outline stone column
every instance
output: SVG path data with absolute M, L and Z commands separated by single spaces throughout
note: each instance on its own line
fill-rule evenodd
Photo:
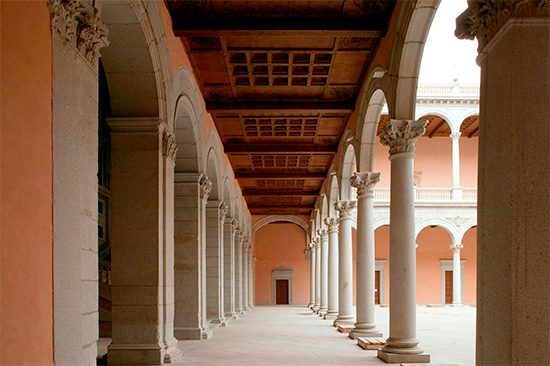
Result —
M 452 140 L 452 198 L 454 201 L 458 201 L 462 200 L 462 188 L 460 184 L 460 165 L 459 144 L 461 133 L 460 131 L 451 134 L 450 136 Z
M 460 243 L 457 244 L 451 244 L 450 248 L 453 252 L 453 299 L 452 304 L 462 304 L 461 291 L 462 286 L 461 281 L 461 267 L 460 252 L 463 247 Z
M 430 356 L 423 353 L 416 339 L 416 274 L 415 219 L 414 207 L 413 170 L 414 148 L 416 140 L 425 132 L 426 121 L 391 120 L 379 136 L 382 144 L 390 147 L 389 151 L 391 164 L 390 230 L 390 336 L 387 341 L 387 345 L 378 351 L 378 357 L 388 363 L 418 363 L 429 362 Z
M 241 228 L 237 228 L 235 232 L 235 288 L 235 310 L 237 314 L 243 314 L 242 297 L 242 265 L 243 233 Z
M 229 217 L 227 217 L 224 223 L 224 306 L 226 319 L 237 319 L 237 314 L 235 310 L 235 234 L 237 226 L 236 220 Z
M 320 238 L 316 237 L 314 242 L 315 254 L 315 302 L 313 310 L 316 314 L 320 308 L 320 301 L 321 297 L 320 293 L 321 281 L 321 272 L 320 274 L 321 266 L 321 249 L 320 251 L 321 242 Z
M 357 237 L 356 260 L 356 319 L 355 328 L 350 332 L 349 336 L 354 339 L 361 337 L 382 337 L 382 333 L 376 329 L 375 316 L 375 253 L 374 230 L 374 212 L 373 208 L 374 186 L 380 179 L 380 173 L 375 173 L 367 172 L 365 173 L 355 173 L 351 180 L 351 185 L 357 189 Z
M 158 365 L 176 360 L 182 356 L 173 335 L 174 305 L 173 263 L 174 259 L 173 228 L 173 172 L 176 147 L 174 135 L 166 130 L 164 125 L 153 119 L 131 118 L 109 120 L 112 133 L 112 168 L 111 172 L 112 204 L 112 342 L 108 349 L 109 365 L 144 364 Z
M 328 247 L 329 245 L 328 254 L 328 301 L 327 299 L 328 307 L 327 312 L 324 317 L 326 319 L 336 319 L 338 312 L 338 219 L 329 217 L 324 220 L 328 228 Z
M 550 55 L 550 4 L 547 0 L 511 1 L 469 1 L 468 8 L 457 20 L 457 36 L 461 38 L 478 39 L 478 63 L 481 68 L 478 188 L 477 323 L 476 362 L 480 365 L 496 364 L 546 365 L 550 364 L 550 267 L 549 263 L 550 251 L 550 116 L 548 109 L 550 97 L 550 73 L 548 67 Z
M 312 240 L 309 244 L 310 258 L 310 302 L 309 307 L 310 309 L 314 309 L 315 305 L 316 291 L 316 253 L 314 243 Z
M 205 254 L 204 231 L 204 208 L 211 184 L 207 177 L 199 173 L 175 173 L 175 180 L 175 273 L 175 314 L 174 329 L 175 337 L 180 340 L 208 338 L 211 334 L 206 316 L 205 293 L 204 289 L 205 273 L 204 262 Z
M 248 287 L 248 306 L 251 310 L 254 306 L 254 272 L 254 267 L 253 248 L 251 243 L 249 248 L 248 255 Z
M 224 300 L 224 281 L 223 264 L 224 260 L 223 253 L 223 233 L 224 211 L 227 212 L 224 201 L 208 201 L 206 205 L 206 288 L 207 319 L 212 323 L 225 327 Z
M 321 255 L 320 266 L 320 307 L 318 313 L 320 317 L 324 317 L 327 312 L 328 308 L 328 237 L 326 229 L 319 229 L 318 233 L 320 237 L 320 251 Z
M 352 274 L 352 238 L 351 215 L 352 210 L 356 207 L 356 201 L 337 201 L 334 206 L 340 215 L 339 222 L 339 310 L 337 318 L 333 322 L 333 326 L 344 325 L 352 325 L 354 322 L 352 296 L 352 285 L 353 281 Z
M 248 262 L 250 247 L 248 239 L 247 238 L 243 246 L 243 284 L 242 289 L 243 287 L 243 311 L 247 311 L 250 309 L 248 305 L 249 277 L 249 262 Z

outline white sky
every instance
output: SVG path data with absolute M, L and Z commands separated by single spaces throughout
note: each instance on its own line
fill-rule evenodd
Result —
M 464 11 L 467 7 L 467 0 L 442 0 L 434 19 L 425 46 L 419 76 L 419 83 L 450 83 L 456 78 L 460 84 L 479 84 L 480 70 L 475 61 L 477 54 L 477 40 L 473 41 L 469 40 L 460 40 L 454 36 L 456 17 Z

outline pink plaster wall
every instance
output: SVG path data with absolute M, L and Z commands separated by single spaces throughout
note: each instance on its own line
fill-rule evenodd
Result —
M 390 269 L 389 256 L 389 225 L 385 225 L 380 227 L 375 230 L 375 260 L 385 260 L 384 271 L 383 298 L 381 295 L 380 304 L 389 304 L 389 273 Z M 381 285 L 382 288 L 382 282 Z
M 477 297 L 476 296 L 477 270 L 477 226 L 468 230 L 465 234 L 462 241 L 463 247 L 461 251 L 461 259 L 465 259 L 464 280 L 465 285 L 464 290 L 464 304 L 476 304 Z
M 440 137 L 432 138 L 420 138 L 416 145 L 414 172 L 422 172 L 420 187 L 452 187 L 452 143 L 450 138 Z M 460 173 L 461 185 L 466 188 L 473 188 L 477 186 L 477 180 L 478 138 L 474 137 L 472 138 L 460 138 L 459 146 L 460 156 Z M 382 187 L 390 187 L 390 162 L 388 159 L 388 148 L 380 143 L 378 139 L 374 151 L 375 152 L 373 169 L 382 173 L 380 181 L 377 186 Z
M 279 267 L 285 267 L 293 269 L 292 286 L 292 302 L 295 304 L 309 304 L 310 265 L 305 256 L 306 235 L 302 228 L 295 224 L 291 223 L 272 223 L 263 227 L 257 231 L 253 238 L 256 261 L 255 303 L 259 305 L 272 303 L 272 283 L 271 274 L 273 269 Z
M 1 203 L 1 293 L 0 316 L 0 365 L 53 365 L 52 224 L 52 196 L 51 93 L 52 89 L 50 15 L 45 1 L 1 1 L 0 5 L 1 23 L 1 118 L 0 147 L 1 170 L 0 175 Z

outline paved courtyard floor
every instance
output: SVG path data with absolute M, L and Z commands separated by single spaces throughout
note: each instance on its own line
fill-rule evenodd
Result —
M 180 341 L 179 345 L 185 356 L 177 365 L 215 366 L 290 365 L 302 366 L 313 365 L 317 366 L 352 365 L 383 365 L 384 363 L 376 358 L 376 351 L 365 351 L 358 347 L 355 341 L 338 332 L 331 326 L 331 322 L 321 319 L 304 306 L 258 306 L 247 312 L 241 319 L 233 320 L 226 328 L 219 328 L 214 331 L 214 337 L 206 341 Z M 436 364 L 470 366 L 474 365 L 475 323 L 475 308 L 470 306 L 458 307 L 435 307 L 417 306 L 417 334 L 421 347 L 432 356 L 431 364 Z M 376 317 L 379 328 L 387 338 L 389 326 L 389 307 L 377 307 Z M 104 345 L 107 339 L 102 339 Z

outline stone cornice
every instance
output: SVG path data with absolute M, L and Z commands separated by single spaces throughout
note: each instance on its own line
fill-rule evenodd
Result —
M 389 146 L 389 154 L 392 155 L 403 153 L 414 153 L 416 140 L 425 133 L 425 128 L 427 124 L 427 120 L 420 120 L 416 121 L 408 120 L 390 120 L 383 128 L 380 135 L 380 140 L 383 145 Z
M 356 172 L 350 179 L 351 186 L 357 188 L 357 193 L 358 197 L 365 195 L 373 197 L 374 193 L 374 186 L 379 182 L 381 173 L 377 172 Z
M 100 55 L 100 49 L 109 45 L 107 37 L 108 33 L 108 27 L 100 20 L 98 10 L 86 3 L 80 0 L 49 0 L 48 3 L 50 9 L 52 29 L 77 50 L 90 64 L 94 65 Z
M 507 21 L 513 17 L 523 18 L 546 17 L 550 17 L 550 0 L 468 0 L 468 7 L 456 20 L 456 26 L 455 35 L 460 39 L 478 39 L 478 52 L 481 52 Z

